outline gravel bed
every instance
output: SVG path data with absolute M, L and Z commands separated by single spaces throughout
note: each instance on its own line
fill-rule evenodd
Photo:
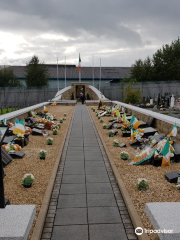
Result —
M 122 137 L 121 129 L 118 129 L 118 134 L 113 137 L 108 137 L 108 130 L 102 128 L 103 124 L 109 125 L 108 120 L 113 118 L 111 117 L 102 117 L 104 123 L 100 123 L 95 113 L 91 109 L 92 105 L 89 110 L 98 130 L 102 135 L 106 145 L 113 159 L 123 181 L 128 191 L 136 209 L 146 229 L 154 229 L 150 221 L 145 212 L 145 203 L 152 202 L 179 202 L 180 196 L 180 191 L 175 188 L 175 184 L 170 183 L 165 179 L 164 174 L 168 172 L 174 171 L 180 169 L 180 163 L 172 163 L 167 167 L 155 167 L 151 165 L 143 165 L 137 166 L 128 164 L 133 160 L 136 150 L 129 145 L 129 142 L 126 137 Z M 136 187 L 139 178 L 146 178 L 150 188 L 145 191 L 138 191 Z M 130 156 L 129 160 L 124 161 L 120 159 L 120 155 L 121 151 L 127 151 Z M 114 139 L 119 139 L 119 144 L 126 143 L 127 147 L 124 148 L 114 147 L 113 144 Z M 97 106 L 92 106 L 96 109 L 97 109 Z

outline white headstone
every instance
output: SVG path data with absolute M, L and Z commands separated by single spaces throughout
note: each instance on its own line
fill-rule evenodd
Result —
M 173 93 L 171 99 L 170 107 L 174 107 L 174 105 L 175 99 Z
M 153 102 L 153 99 L 150 99 L 150 103 L 152 106 Z

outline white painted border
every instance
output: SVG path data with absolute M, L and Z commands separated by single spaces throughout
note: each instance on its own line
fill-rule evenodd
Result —
M 61 100 L 62 94 L 68 90 L 71 89 L 71 86 L 67 86 L 69 87 L 66 87 L 57 92 L 55 96 L 52 100 L 48 100 L 51 101 L 56 101 Z
M 110 100 L 104 96 L 98 89 L 93 86 L 89 85 L 89 88 L 96 93 L 99 99 L 106 100 Z
M 19 110 L 14 111 L 10 113 L 4 114 L 0 116 L 0 120 L 3 120 L 5 117 L 8 121 L 8 119 L 11 119 L 15 117 L 19 117 L 18 116 L 28 112 L 31 110 L 36 109 L 40 107 L 43 107 L 43 105 L 47 105 L 50 103 L 48 102 L 45 102 L 38 104 L 30 106 L 31 107 L 27 107 Z
M 173 125 L 176 123 L 179 128 L 180 126 L 180 119 L 169 116 L 162 114 L 154 112 L 151 110 L 149 110 L 141 108 L 131 105 L 121 102 L 115 101 L 111 101 L 114 103 L 112 104 L 117 104 L 121 106 L 125 106 L 124 107 L 138 112 L 144 114 L 148 116 L 151 116 L 155 118 L 163 121 Z

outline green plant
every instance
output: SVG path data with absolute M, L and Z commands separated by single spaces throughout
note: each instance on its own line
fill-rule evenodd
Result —
M 126 160 L 130 157 L 129 156 L 128 152 L 122 151 L 120 155 L 120 156 L 122 160 Z
M 66 117 L 66 113 L 64 113 L 64 117 Z
M 47 138 L 46 142 L 48 146 L 49 145 L 52 145 L 53 143 L 53 138 Z
M 131 88 L 131 84 L 129 83 L 126 87 L 124 91 L 125 91 L 125 95 L 126 95 L 123 101 L 126 103 L 134 103 L 132 104 L 138 103 L 140 102 L 142 98 L 141 94 L 140 89 L 133 89 Z
M 109 137 L 113 137 L 114 135 L 115 134 L 111 131 L 109 132 L 108 133 Z
M 149 186 L 143 179 L 138 185 L 137 183 L 137 188 L 139 191 L 144 190 L 146 190 Z
M 34 176 L 31 174 L 25 174 L 23 178 L 21 180 L 22 184 L 26 186 L 29 185 L 31 185 L 34 181 Z
M 101 119 L 100 115 L 99 117 L 98 115 L 98 119 Z
M 95 109 L 93 109 L 93 112 L 95 112 Z
M 116 138 L 113 143 L 113 146 L 118 147 L 119 146 L 119 142 Z
M 63 123 L 63 119 L 61 117 L 60 122 L 61 123 Z
M 67 118 L 63 117 L 63 121 L 67 120 L 65 119 Z
M 105 124 L 103 124 L 103 129 L 107 129 L 107 125 Z
M 42 149 L 41 149 L 39 153 L 39 157 L 42 158 L 46 158 L 47 151 Z
M 100 123 L 103 123 L 104 122 L 101 118 L 100 121 Z
M 57 125 L 60 130 L 61 126 L 60 123 L 59 125 L 58 123 Z
M 53 131 L 53 135 L 57 135 L 58 133 L 57 129 L 54 129 Z

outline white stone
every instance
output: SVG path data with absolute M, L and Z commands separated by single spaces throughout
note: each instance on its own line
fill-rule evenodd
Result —
M 36 206 L 34 205 L 7 205 L 4 209 L 0 209 L 0 239 L 7 240 L 26 240 L 30 231 L 36 212 Z
M 174 231 L 171 233 L 157 233 L 160 238 L 160 239 L 167 240 L 179 240 L 180 238 L 180 215 L 179 211 L 180 207 L 180 202 L 154 202 L 152 203 L 147 203 L 145 209 L 146 213 L 151 221 L 152 224 L 155 230 L 164 230 L 164 229 Z

